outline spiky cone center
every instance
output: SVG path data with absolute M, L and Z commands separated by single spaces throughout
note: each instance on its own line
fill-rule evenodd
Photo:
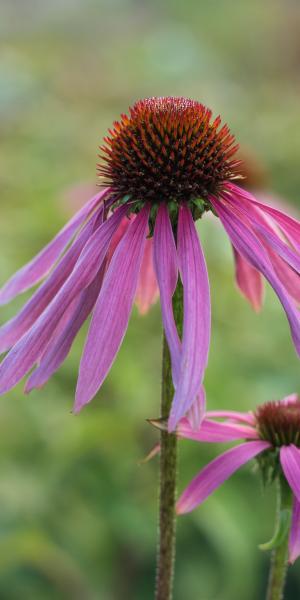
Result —
M 212 112 L 201 103 L 188 99 L 172 97 L 158 98 L 154 97 L 136 102 L 129 110 L 129 115 L 122 114 L 120 121 L 115 122 L 101 148 L 100 157 L 103 161 L 98 166 L 99 174 L 118 197 L 125 197 L 134 202 L 150 201 L 154 206 L 162 201 L 179 203 L 208 198 L 210 194 L 217 194 L 224 182 L 238 178 L 240 161 L 233 158 L 238 147 L 226 124 L 221 127 L 221 117 L 212 120 Z
M 265 403 L 256 410 L 255 415 L 257 426 L 261 439 L 268 441 L 276 448 L 285 445 L 293 444 L 300 447 L 300 399 L 298 396 L 298 400 L 290 403 L 274 402 Z

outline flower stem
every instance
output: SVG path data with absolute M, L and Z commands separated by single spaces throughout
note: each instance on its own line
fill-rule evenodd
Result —
M 157 558 L 156 589 L 155 600 L 171 600 L 172 596 L 175 554 L 175 537 L 176 527 L 175 512 L 176 490 L 177 462 L 177 439 L 175 434 L 170 434 L 166 431 L 161 431 L 160 474 L 159 515 L 159 534 Z M 174 393 L 170 355 L 166 339 L 164 334 L 163 341 L 162 370 L 161 418 L 168 419 Z M 174 317 L 180 338 L 182 334 L 183 310 L 183 290 L 181 282 L 179 281 L 173 297 L 173 305 Z
M 284 525 L 284 530 L 280 542 L 274 549 L 272 553 L 270 570 L 266 600 L 282 600 L 284 596 L 284 588 L 288 565 L 288 542 L 291 519 L 292 493 L 284 477 L 281 475 L 278 479 L 278 488 L 277 529 L 278 531 L 280 529 L 280 521 L 282 522 L 288 518 L 288 523 Z

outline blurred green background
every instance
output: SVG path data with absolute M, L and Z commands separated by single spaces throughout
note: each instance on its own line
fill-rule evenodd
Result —
M 97 146 L 113 120 L 136 99 L 154 95 L 184 95 L 204 102 L 225 119 L 243 147 L 251 151 L 266 172 L 265 187 L 291 204 L 299 204 L 300 115 L 299 106 L 300 78 L 300 6 L 298 0 L 233 1 L 159 0 L 2 0 L 0 6 L 0 188 L 1 192 L 0 253 L 1 283 L 44 245 L 72 213 L 72 197 L 88 195 L 88 187 L 95 184 Z M 78 364 L 86 330 L 80 335 L 65 365 L 42 391 L 22 396 L 22 384 L 0 401 L 0 599 L 145 600 L 152 599 L 155 565 L 158 458 L 142 466 L 138 463 L 156 443 L 159 435 L 147 425 L 146 418 L 159 415 L 161 322 L 159 304 L 144 319 L 134 310 L 127 336 L 113 368 L 97 398 L 76 418 L 71 413 Z M 286 318 L 272 291 L 268 288 L 264 310 L 257 316 L 234 288 L 232 252 L 223 230 L 208 218 L 198 225 L 207 258 L 211 282 L 213 310 L 212 341 L 206 384 L 209 408 L 251 409 L 261 402 L 299 390 L 299 364 L 292 345 Z M 269 559 L 256 548 L 272 534 L 274 511 L 274 489 L 263 491 L 258 478 L 249 467 L 240 471 L 199 509 L 179 520 L 175 588 L 175 600 L 263 600 Z M 179 490 L 221 447 L 180 442 Z M 300 595 L 300 561 L 290 569 L 286 598 L 293 600 Z M 16 312 L 23 298 L 1 309 L 1 324 Z

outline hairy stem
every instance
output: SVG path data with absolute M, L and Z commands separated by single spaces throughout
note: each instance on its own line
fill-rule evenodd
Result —
M 271 562 L 266 600 L 282 600 L 284 596 L 284 588 L 288 564 L 288 543 L 291 517 L 292 495 L 291 491 L 286 481 L 282 475 L 278 481 L 278 498 L 277 521 L 277 529 L 279 529 L 281 519 L 284 514 L 288 515 L 288 523 L 282 536 L 282 539 L 272 552 Z
M 171 600 L 172 594 L 174 570 L 176 525 L 175 514 L 176 488 L 177 466 L 177 439 L 175 434 L 169 434 L 165 431 L 161 431 L 160 474 L 159 519 L 159 534 L 157 560 L 156 587 L 156 600 Z M 172 402 L 174 391 L 172 380 L 172 375 L 170 355 L 165 335 L 163 339 L 162 372 L 161 418 L 168 419 Z M 173 299 L 173 308 L 175 320 L 180 338 L 182 334 L 183 310 L 183 291 L 181 282 L 179 280 Z

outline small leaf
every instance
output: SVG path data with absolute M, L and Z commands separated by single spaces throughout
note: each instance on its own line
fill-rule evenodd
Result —
M 156 419 L 147 419 L 148 424 L 149 423 L 156 428 L 162 431 L 167 431 L 168 427 L 168 419 L 164 418 L 160 418 Z
M 264 551 L 268 551 L 273 549 L 281 545 L 285 539 L 288 534 L 290 526 L 291 514 L 291 509 L 282 509 L 279 515 L 278 524 L 271 540 L 268 542 L 259 545 L 260 550 Z

